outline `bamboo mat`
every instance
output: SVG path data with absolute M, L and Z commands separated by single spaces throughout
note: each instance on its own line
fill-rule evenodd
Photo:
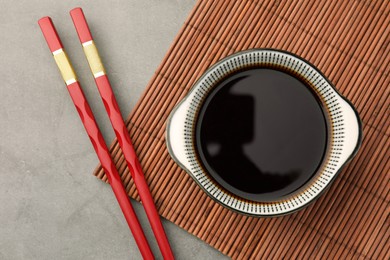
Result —
M 128 120 L 128 127 L 159 210 L 161 215 L 234 259 L 306 258 L 357 258 L 390 259 L 389 178 L 390 158 L 389 97 L 390 5 L 388 1 L 265 1 L 222 1 L 199 1 L 194 8 Z M 295 53 L 317 66 L 356 107 L 362 119 L 364 136 L 362 146 L 356 158 L 348 164 L 327 192 L 318 200 L 307 208 L 294 214 L 278 218 L 258 219 L 240 215 L 226 209 L 209 199 L 190 177 L 171 160 L 166 149 L 164 135 L 167 118 L 175 104 L 180 101 L 205 70 L 220 59 L 235 52 L 256 47 L 278 48 Z M 116 141 L 110 149 L 130 196 L 139 199 Z M 94 175 L 106 181 L 104 173 L 99 166 Z

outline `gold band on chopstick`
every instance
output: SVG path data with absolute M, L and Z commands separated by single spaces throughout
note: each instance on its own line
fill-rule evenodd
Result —
M 83 49 L 89 64 L 91 70 L 95 78 L 99 77 L 106 74 L 106 73 L 94 42 L 93 43 L 93 40 L 81 44 L 83 45 Z
M 62 76 L 67 86 L 77 81 L 77 78 L 72 66 L 71 65 L 67 55 L 64 51 L 63 49 L 59 49 L 53 52 L 53 56 Z

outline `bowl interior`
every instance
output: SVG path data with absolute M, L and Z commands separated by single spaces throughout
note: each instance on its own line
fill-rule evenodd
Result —
M 324 102 L 312 86 L 301 76 L 282 67 L 265 64 L 257 64 L 243 67 L 230 73 L 210 87 L 208 92 L 202 95 L 195 118 L 194 143 L 196 151 L 196 158 L 206 174 L 224 191 L 245 200 L 259 202 L 276 202 L 295 195 L 305 189 L 317 175 L 324 163 L 328 149 L 328 136 L 331 130 L 329 122 L 329 115 Z

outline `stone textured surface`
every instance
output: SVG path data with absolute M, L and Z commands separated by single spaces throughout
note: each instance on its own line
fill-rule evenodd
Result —
M 139 259 L 140 255 L 113 196 L 110 187 L 93 177 L 91 173 L 98 161 L 86 135 L 38 26 L 37 19 L 49 14 L 54 22 L 77 72 L 84 90 L 108 143 L 112 140 L 114 135 L 95 86 L 68 12 L 76 6 L 83 7 L 120 104 L 123 116 L 128 114 L 144 89 L 194 4 L 194 0 L 132 1 L 6 1 L 0 2 L 0 76 L 1 80 L 0 93 L 0 176 L 0 259 Z M 223 255 L 198 239 L 164 219 L 164 225 L 178 259 L 224 259 Z M 152 244 L 153 251 L 161 258 L 143 210 L 139 203 L 132 201 Z

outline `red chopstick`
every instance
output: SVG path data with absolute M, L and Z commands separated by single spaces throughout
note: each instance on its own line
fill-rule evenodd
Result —
M 97 86 L 108 114 L 126 161 L 131 174 L 139 194 L 149 220 L 153 231 L 164 259 L 174 259 L 174 257 L 155 205 L 151 194 L 147 184 L 140 164 L 133 146 L 128 132 L 117 103 L 107 76 L 95 45 L 85 17 L 81 8 L 75 8 L 70 13 L 82 45 Z
M 63 46 L 50 17 L 44 17 L 38 21 L 44 36 L 58 66 L 66 84 L 71 97 L 92 143 L 96 153 L 106 173 L 114 193 L 137 244 L 144 259 L 154 259 L 152 252 L 144 234 L 142 228 L 134 211 L 120 177 L 114 164 L 104 140 L 98 127 L 89 105 L 85 97 L 69 60 L 64 50 Z

